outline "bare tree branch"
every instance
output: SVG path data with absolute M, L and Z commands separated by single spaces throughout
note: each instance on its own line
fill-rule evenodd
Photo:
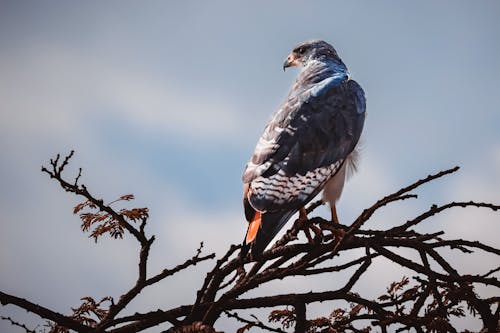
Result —
M 474 240 L 446 239 L 443 231 L 421 233 L 415 230 L 416 226 L 447 210 L 457 207 L 467 208 L 474 207 L 499 211 L 500 205 L 474 201 L 446 203 L 440 206 L 435 205 L 408 221 L 396 221 L 396 226 L 388 229 L 368 229 L 364 226 L 379 209 L 418 196 L 410 192 L 425 184 L 457 171 L 458 167 L 442 171 L 419 180 L 379 200 L 363 211 L 350 225 L 334 224 L 319 217 L 310 218 L 305 227 L 315 232 L 307 243 L 300 240 L 299 233 L 304 230 L 304 223 L 296 223 L 259 258 L 253 258 L 243 245 L 232 245 L 216 262 L 193 297 L 193 303 L 167 309 L 119 316 L 144 288 L 155 285 L 166 278 L 203 261 L 215 258 L 215 253 L 202 255 L 203 242 L 192 257 L 172 268 L 164 269 L 154 275 L 148 275 L 149 254 L 156 236 L 147 236 L 146 231 L 149 216 L 147 208 L 119 209 L 115 207 L 133 199 L 133 195 L 124 195 L 105 204 L 103 199 L 97 199 L 81 182 L 82 170 L 71 183 L 62 176 L 74 153 L 63 158 L 59 155 L 41 170 L 57 181 L 61 188 L 85 199 L 73 210 L 82 219 L 82 232 L 92 231 L 91 235 L 95 240 L 107 233 L 116 239 L 128 231 L 140 244 L 137 278 L 130 289 L 118 297 L 116 304 L 110 296 L 98 302 L 89 297 L 83 298 L 83 304 L 73 310 L 73 315 L 66 316 L 12 295 L 0 293 L 0 300 L 3 305 L 12 304 L 38 315 L 54 323 L 52 333 L 66 332 L 70 329 L 79 332 L 99 332 L 128 333 L 137 332 L 165 323 L 173 325 L 167 332 L 215 332 L 214 325 L 223 315 L 244 324 L 237 333 L 257 327 L 274 332 L 286 332 L 293 328 L 295 332 L 366 332 L 371 328 L 364 326 L 367 322 L 385 332 L 395 327 L 397 331 L 413 329 L 417 332 L 432 331 L 457 332 L 450 321 L 451 317 L 466 316 L 465 303 L 470 316 L 480 317 L 487 332 L 497 332 L 500 311 L 500 296 L 480 297 L 476 292 L 477 286 L 482 285 L 500 291 L 499 267 L 493 267 L 485 273 L 464 274 L 444 258 L 442 250 L 456 251 L 462 256 L 478 251 L 500 257 L 500 249 Z M 304 293 L 280 294 L 256 297 L 247 293 L 269 282 L 300 276 L 305 277 L 340 272 L 353 268 L 353 273 L 339 289 Z M 415 273 L 413 279 L 406 278 L 390 283 L 386 293 L 373 300 L 353 292 L 354 287 L 378 257 L 384 257 L 396 265 L 405 267 Z M 346 308 L 334 308 L 329 315 L 317 318 L 306 318 L 307 308 L 312 302 L 343 301 L 350 305 Z M 271 308 L 270 321 L 281 323 L 282 329 L 274 328 L 257 319 L 245 319 L 233 310 Z M 420 255 L 420 259 L 409 259 L 400 254 L 396 248 L 412 250 Z M 353 250 L 360 250 L 365 253 L 356 258 L 342 256 Z M 323 203 L 319 200 L 309 205 L 306 212 L 311 213 Z M 11 323 L 31 331 L 9 318 Z
M 74 330 L 78 332 L 90 332 L 91 328 L 84 325 L 76 321 L 69 317 L 63 315 L 59 313 L 42 306 L 21 298 L 1 292 L 0 293 L 0 303 L 3 305 L 12 304 L 38 315 L 42 318 L 50 320 L 58 323 L 63 326 Z
M 250 328 L 254 327 L 258 327 L 271 332 L 285 333 L 285 331 L 265 325 L 262 321 L 258 320 L 258 318 L 254 316 L 253 315 L 254 320 L 249 320 L 244 318 L 240 316 L 236 313 L 234 312 L 224 311 L 225 314 L 230 318 L 234 318 L 243 323 L 246 324 L 246 325 L 239 329 L 237 333 L 242 333 L 246 330 L 250 330 Z
M 22 328 L 25 332 L 30 333 L 36 333 L 36 331 L 28 328 L 25 324 L 20 323 L 14 320 L 10 317 L 2 316 L 0 316 L 0 320 L 5 320 L 9 322 L 10 322 L 11 325 L 16 326 Z

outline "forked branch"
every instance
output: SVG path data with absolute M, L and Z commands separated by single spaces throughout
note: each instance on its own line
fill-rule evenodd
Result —
M 498 329 L 500 302 L 499 266 L 491 267 L 487 272 L 460 274 L 462 270 L 448 262 L 442 254 L 443 249 L 457 251 L 463 256 L 477 251 L 500 257 L 500 249 L 475 240 L 457 239 L 446 239 L 443 231 L 420 233 L 414 227 L 449 209 L 472 207 L 499 211 L 500 205 L 483 202 L 451 202 L 439 206 L 435 205 L 408 221 L 393 220 L 394 227 L 387 229 L 365 229 L 365 224 L 378 210 L 406 199 L 417 198 L 413 191 L 425 184 L 457 171 L 456 167 L 427 176 L 377 201 L 365 210 L 349 225 L 334 224 L 319 217 L 310 218 L 308 225 L 317 232 L 312 242 L 300 240 L 299 234 L 302 226 L 295 224 L 259 258 L 252 258 L 242 245 L 232 245 L 214 264 L 198 290 L 192 294 L 187 304 L 150 312 L 119 316 L 144 288 L 153 286 L 170 276 L 204 261 L 215 258 L 215 253 L 202 255 L 203 242 L 192 257 L 172 268 L 151 275 L 148 271 L 148 259 L 155 236 L 147 236 L 146 229 L 149 217 L 147 208 L 115 208 L 135 198 L 129 194 L 105 204 L 103 199 L 96 198 L 81 182 L 81 168 L 73 181 L 64 178 L 63 174 L 74 153 L 62 158 L 58 156 L 42 169 L 66 191 L 84 199 L 73 211 L 81 217 L 83 230 L 96 240 L 107 234 L 114 238 L 121 238 L 127 232 L 140 243 L 137 279 L 115 302 L 108 296 L 98 303 L 89 297 L 69 315 L 64 315 L 15 296 L 0 293 L 0 300 L 3 305 L 11 304 L 39 315 L 52 323 L 51 332 L 65 332 L 69 329 L 79 332 L 138 332 L 163 323 L 171 323 L 170 332 L 215 332 L 214 325 L 225 314 L 227 319 L 241 323 L 240 333 L 255 327 L 274 332 L 366 332 L 372 327 L 378 327 L 385 333 L 390 326 L 398 331 L 412 329 L 418 331 L 457 331 L 449 318 L 470 316 L 479 318 L 488 332 L 494 332 Z M 316 292 L 280 294 L 255 297 L 248 293 L 272 281 L 325 274 L 336 274 L 352 268 L 353 272 L 344 285 Z M 376 264 L 376 257 L 383 257 L 414 272 L 415 276 L 390 283 L 386 293 L 375 299 L 364 297 L 354 292 L 356 285 L 370 267 Z M 349 303 L 349 307 L 333 307 L 328 315 L 317 318 L 308 318 L 308 304 L 325 301 L 341 301 Z M 281 324 L 282 328 L 277 328 L 254 317 L 250 319 L 238 314 L 236 310 L 270 308 L 269 322 Z M 476 291 L 478 285 L 487 286 L 496 293 L 482 298 Z M 397 248 L 416 251 L 421 259 L 405 258 Z M 309 214 L 322 204 L 319 200 L 306 208 Z M 357 258 L 344 255 L 357 249 L 364 252 Z M 14 325 L 19 324 L 9 317 L 9 321 Z

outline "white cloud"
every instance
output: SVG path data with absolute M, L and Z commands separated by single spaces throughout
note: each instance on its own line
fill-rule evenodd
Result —
M 260 74 L 264 63 L 299 37 L 284 34 L 282 28 L 301 18 L 303 13 L 289 12 L 293 20 L 276 23 L 276 17 L 267 15 L 256 31 L 255 20 L 245 16 L 241 29 L 227 29 L 228 19 L 242 19 L 212 6 L 206 8 L 222 14 L 214 26 L 212 16 L 188 9 L 192 23 L 186 30 L 185 21 L 173 7 L 167 13 L 173 16 L 165 21 L 163 13 L 148 21 L 135 21 L 136 12 L 125 7 L 119 13 L 99 7 L 89 16 L 89 8 L 64 8 L 64 15 L 50 9 L 52 16 L 44 16 L 45 11 L 34 11 L 2 21 L 16 23 L 6 27 L 0 37 L 9 36 L 0 56 L 0 120 L 1 178 L 0 287 L 64 311 L 77 304 L 81 296 L 117 295 L 134 282 L 137 246 L 130 240 L 107 242 L 95 245 L 79 232 L 79 220 L 70 213 L 74 200 L 39 173 L 39 165 L 62 147 L 77 148 L 74 166 L 84 166 L 84 181 L 96 192 L 108 198 L 131 192 L 136 194 L 138 205 L 149 205 L 152 215 L 149 230 L 158 237 L 151 254 L 151 273 L 176 264 L 192 255 L 201 240 L 205 241 L 207 251 L 223 252 L 229 245 L 242 240 L 246 225 L 239 207 L 229 207 L 223 211 L 203 210 L 193 204 L 182 188 L 175 188 L 163 183 L 149 173 L 143 162 L 117 158 L 112 149 L 104 148 L 99 136 L 107 130 L 94 126 L 103 119 L 128 123 L 145 137 L 173 134 L 180 139 L 203 143 L 207 138 L 240 140 L 247 135 L 256 138 L 255 128 L 263 127 L 255 114 L 244 115 L 247 106 L 233 105 L 242 102 L 179 86 L 163 72 L 151 70 L 162 66 L 161 61 L 146 68 L 117 58 L 129 51 L 138 50 L 150 54 L 159 51 L 158 43 L 208 53 L 231 47 L 246 50 L 244 73 L 251 73 L 258 67 L 260 75 L 223 77 L 228 74 L 219 69 L 243 64 L 234 54 L 223 54 L 221 59 L 202 59 L 211 63 L 196 66 L 219 70 L 200 72 L 194 80 L 217 73 L 212 91 L 224 91 L 228 82 L 239 82 L 245 90 L 252 80 L 267 88 L 275 82 Z M 483 130 L 491 135 L 491 129 L 483 123 L 488 110 L 494 110 L 495 99 L 484 98 L 480 108 L 475 102 L 476 91 L 487 92 L 497 86 L 495 44 L 486 49 L 476 46 L 496 31 L 483 24 L 494 24 L 497 17 L 480 14 L 481 22 L 470 21 L 466 26 L 460 18 L 470 16 L 468 10 L 462 10 L 449 23 L 429 40 L 429 34 L 403 29 L 395 35 L 391 24 L 372 29 L 366 39 L 366 25 L 334 37 L 367 91 L 370 114 L 365 133 L 372 134 L 370 143 L 379 142 L 378 156 L 369 145 L 364 149 L 360 172 L 347 183 L 339 207 L 341 222 L 348 224 L 365 208 L 383 196 L 406 184 L 399 181 L 415 176 L 407 170 L 419 163 L 429 163 L 429 154 L 436 159 L 444 152 L 474 138 L 477 147 L 484 146 Z M 488 158 L 477 161 L 476 169 L 464 169 L 433 191 L 434 187 L 424 187 L 422 198 L 428 193 L 442 200 L 457 199 L 498 200 L 500 153 L 498 141 Z M 498 231 L 498 213 L 472 209 L 454 210 L 429 222 L 425 227 L 437 230 L 445 227 L 450 237 L 479 239 L 496 246 Z M 191 269 L 144 292 L 130 311 L 190 302 L 212 262 Z M 389 280 L 398 278 L 402 272 L 391 264 L 379 259 L 356 288 L 362 293 L 377 296 Z M 288 279 L 266 286 L 259 292 L 268 293 L 337 287 L 347 276 L 324 276 L 312 282 L 302 279 Z M 416 214 L 420 205 L 410 201 L 383 208 L 366 227 L 380 228 L 404 221 L 404 217 Z M 454 76 L 441 75 L 436 82 L 423 85 L 429 78 L 421 73 L 421 64 L 431 73 L 453 73 L 466 67 L 479 79 L 463 85 Z M 449 259 L 470 272 L 484 271 L 492 263 L 488 257 L 466 261 L 458 255 Z M 469 114 L 454 105 L 457 92 L 468 92 L 458 100 L 468 97 L 476 115 L 471 123 Z M 463 54 L 464 49 L 471 50 L 470 62 L 459 56 L 451 67 L 442 55 Z M 303 35 L 313 35 L 320 31 L 337 31 L 332 20 L 333 26 L 311 25 Z M 438 57 L 426 51 L 424 46 L 441 44 L 444 39 L 449 43 L 437 51 Z M 366 42 L 377 41 L 378 51 L 366 56 Z M 486 52 L 495 60 L 471 64 Z M 442 22 L 443 6 L 429 22 Z M 331 306 L 319 304 L 317 313 L 326 314 Z M 372 36 L 383 34 L 390 36 L 385 44 Z M 363 17 L 370 24 L 377 21 L 377 14 Z M 408 40 L 408 33 L 413 34 L 412 45 L 400 46 Z M 399 10 L 392 17 L 397 24 L 402 17 Z M 277 37 L 288 42 L 276 49 Z M 267 49 L 266 60 L 254 56 Z M 463 31 L 478 33 L 463 40 Z M 464 150 L 459 157 L 469 160 L 470 153 Z M 434 90 L 437 81 L 442 89 L 440 95 Z M 262 96 L 264 100 L 278 101 L 274 97 Z M 417 113 L 418 105 L 430 106 Z M 141 14 L 152 10 L 141 6 Z M 377 6 L 384 16 L 387 8 Z M 451 116 L 458 123 L 450 125 Z M 179 25 L 162 25 L 174 21 Z M 323 207 L 318 212 L 328 214 Z M 231 325 L 222 320 L 219 325 Z

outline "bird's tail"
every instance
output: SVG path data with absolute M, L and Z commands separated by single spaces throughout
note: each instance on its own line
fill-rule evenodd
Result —
M 269 212 L 263 213 L 256 211 L 253 217 L 249 222 L 248 228 L 245 241 L 245 245 L 250 248 L 253 256 L 258 257 L 296 211 L 292 210 L 291 211 Z

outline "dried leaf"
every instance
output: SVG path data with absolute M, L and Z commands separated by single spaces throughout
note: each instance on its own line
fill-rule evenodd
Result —
M 282 327 L 285 329 L 289 328 L 293 326 L 295 322 L 295 310 L 292 310 L 284 309 L 282 310 L 275 310 L 271 312 L 268 318 L 270 322 L 281 322 Z
M 359 304 L 358 304 L 354 306 L 349 313 L 349 316 L 356 316 L 364 307 L 363 305 Z
M 134 195 L 132 194 L 126 194 L 128 195 L 124 195 L 119 198 L 119 200 L 128 201 L 132 200 L 134 199 Z
M 249 323 L 245 325 L 237 330 L 237 333 L 243 333 L 247 330 L 250 330 L 250 328 L 254 327 L 254 324 Z
M 134 208 L 129 210 L 125 209 L 120 210 L 120 214 L 124 216 L 129 220 L 133 222 L 134 222 L 146 219 L 149 217 L 149 213 L 148 208 Z

